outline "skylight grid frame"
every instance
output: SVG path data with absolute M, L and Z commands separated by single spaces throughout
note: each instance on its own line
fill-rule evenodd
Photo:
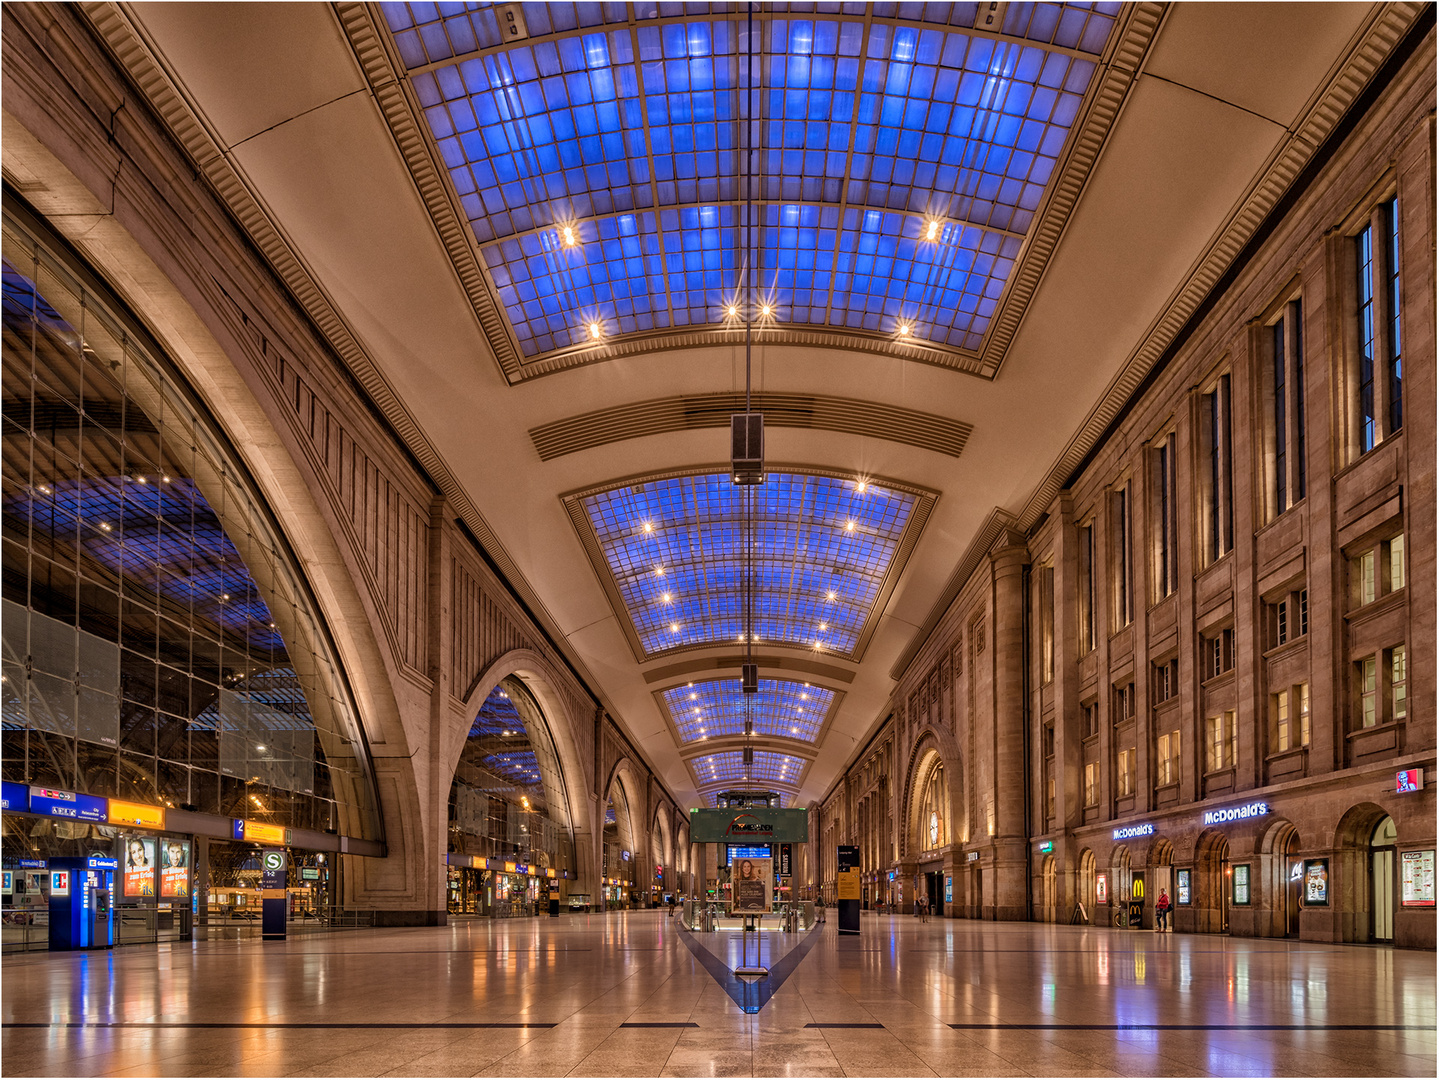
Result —
M 742 505 L 725 467 L 698 472 L 674 470 L 565 494 L 561 498 L 639 662 L 677 651 L 744 644 L 741 594 L 744 576 Z M 756 643 L 859 660 L 938 495 L 931 491 L 881 478 L 866 478 L 869 514 L 842 515 L 857 477 L 837 470 L 775 464 L 758 493 L 787 487 L 790 506 L 807 481 L 817 481 L 816 516 L 805 494 L 804 513 L 818 518 L 801 529 L 790 519 L 759 513 L 759 526 L 789 545 L 775 558 L 758 561 Z M 807 543 L 828 562 L 816 566 L 804 551 Z M 675 552 L 685 563 L 658 564 L 657 559 Z M 713 529 L 702 545 L 689 531 Z M 700 611 L 708 627 L 683 621 Z M 832 624 L 825 632 L 816 629 L 820 620 Z M 645 520 L 655 528 L 653 534 L 642 531 Z M 657 565 L 666 565 L 665 575 L 654 572 Z M 844 527 L 853 517 L 854 532 Z
M 793 754 L 756 749 L 753 755 L 753 764 L 750 770 L 749 783 L 755 787 L 766 787 L 772 785 L 784 785 L 798 792 L 809 765 L 809 759 Z M 696 782 L 696 788 L 703 792 L 719 787 L 731 787 L 746 781 L 742 750 L 726 750 L 692 757 L 686 761 Z
M 1009 8 L 1004 34 L 972 29 L 975 5 L 939 5 L 913 6 L 846 4 L 839 13 L 818 14 L 812 22 L 842 22 L 846 17 L 863 19 L 873 26 L 908 33 L 962 30 L 968 39 L 1013 45 L 1028 42 L 1041 45 L 1050 53 L 1090 62 L 1107 52 L 1113 26 L 1122 21 L 1119 4 L 1057 6 L 1025 4 Z M 999 303 L 993 295 L 970 295 L 961 314 L 970 324 L 933 335 L 933 340 L 897 339 L 888 334 L 841 324 L 793 323 L 798 326 L 812 326 L 816 331 L 795 338 L 819 345 L 847 346 L 847 335 L 858 331 L 869 340 L 858 342 L 860 349 L 900 353 L 915 359 L 987 375 L 992 374 L 1013 331 L 1014 313 L 1006 314 L 996 357 L 986 360 L 994 344 L 988 341 L 990 322 Z M 589 341 L 567 345 L 552 338 L 542 344 L 555 346 L 555 352 L 545 352 L 532 340 L 519 350 L 526 356 L 519 368 L 512 369 L 512 360 L 496 355 L 510 379 L 648 348 L 650 339 L 688 341 L 695 336 L 676 327 L 645 330 L 637 324 L 632 336 L 609 340 L 597 351 Z M 564 30 L 545 35 L 531 33 L 526 45 L 598 33 L 613 35 L 618 32 L 619 7 L 610 4 L 606 9 L 615 21 L 606 23 L 592 4 L 588 15 L 576 16 L 572 9 Z M 683 5 L 660 5 L 652 19 L 648 12 L 634 13 L 628 29 L 652 28 L 659 32 L 670 32 L 666 21 L 684 26 L 704 17 L 686 13 Z M 482 47 L 471 55 L 421 62 L 413 54 L 399 65 L 411 78 L 493 52 L 505 52 L 508 45 Z M 771 24 L 783 15 L 788 23 L 812 5 L 793 5 L 782 13 L 767 11 L 761 17 L 761 32 L 772 33 Z M 735 9 L 713 4 L 709 13 L 716 25 L 735 20 Z M 1022 292 L 1025 296 L 1033 289 L 1033 270 L 1026 270 Z M 617 315 L 613 321 L 621 336 L 632 333 Z M 711 325 L 706 334 L 731 336 L 725 328 Z M 1107 124 L 1112 111 L 1106 104 L 1100 124 Z M 1093 157 L 1086 152 L 1080 167 L 1086 170 Z M 816 303 L 804 315 L 811 319 L 818 315 Z M 1047 234 L 1042 246 L 1046 252 L 1053 244 Z M 935 12 L 947 8 L 949 13 L 942 21 Z M 905 323 L 925 322 L 904 314 Z M 1065 199 L 1060 213 L 1068 214 L 1069 204 Z M 998 291 L 1003 292 L 1006 284 L 1002 279 Z M 399 48 L 392 40 L 389 48 Z M 1086 90 L 1092 97 L 1093 85 Z M 936 309 L 950 311 L 947 305 Z M 577 336 L 571 329 L 571 342 Z
M 755 737 L 795 740 L 818 746 L 828 719 L 840 697 L 835 691 L 790 679 L 760 678 L 757 694 L 743 695 L 739 678 L 701 680 L 667 689 L 657 694 L 670 720 L 679 745 L 743 737 L 747 703 Z

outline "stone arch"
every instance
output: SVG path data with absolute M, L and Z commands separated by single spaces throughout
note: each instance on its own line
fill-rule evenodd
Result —
M 904 786 L 901 804 L 900 857 L 904 858 L 922 849 L 919 816 L 923 792 L 936 766 L 943 765 L 945 771 L 949 844 L 956 845 L 968 840 L 968 821 L 964 811 L 963 782 L 959 749 L 947 732 L 934 727 L 927 727 L 921 730 L 910 751 L 904 775 Z
M 1364 943 L 1375 940 L 1375 918 L 1371 858 L 1371 844 L 1376 830 L 1386 819 L 1393 820 L 1397 836 L 1402 837 L 1401 819 L 1379 803 L 1367 801 L 1350 807 L 1340 818 L 1335 828 L 1329 870 L 1329 905 L 1337 914 L 1340 941 Z
M 652 835 L 657 828 L 660 838 L 659 850 L 651 852 L 652 862 L 662 864 L 667 872 L 667 876 L 675 870 L 675 849 L 673 843 L 673 834 L 671 826 L 669 808 L 663 805 L 656 810 L 652 831 Z
M 564 796 L 577 862 L 583 859 L 581 836 L 589 832 L 592 826 L 586 793 L 588 789 L 575 736 L 583 719 L 572 716 L 564 695 L 557 689 L 564 680 L 545 657 L 529 649 L 517 649 L 504 654 L 489 665 L 475 683 L 475 688 L 464 702 L 462 709 L 442 737 L 442 758 L 444 774 L 452 783 L 473 718 L 492 690 L 506 677 L 513 676 L 521 682 L 538 703 L 555 750 L 565 790 Z M 587 868 L 581 863 L 575 870 L 583 875 Z
M 616 822 L 622 845 L 627 838 L 632 859 L 642 855 L 641 840 L 648 848 L 648 840 L 640 825 L 644 820 L 644 798 L 634 764 L 628 757 L 620 757 L 610 771 L 600 795 L 602 809 L 613 797 L 617 790 L 621 799 L 616 805 Z M 602 823 L 598 832 L 602 834 L 604 828 Z
M 1098 924 L 1099 917 L 1096 912 L 1096 891 L 1097 859 L 1092 849 L 1086 847 L 1080 851 L 1076 862 L 1078 877 L 1078 901 L 1087 913 L 1091 924 Z

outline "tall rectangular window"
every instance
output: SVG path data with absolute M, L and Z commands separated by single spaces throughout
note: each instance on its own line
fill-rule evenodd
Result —
M 1404 646 L 1398 646 L 1389 651 L 1390 709 L 1390 718 L 1397 721 L 1404 720 L 1407 716 L 1407 678 L 1406 651 Z
M 1406 580 L 1405 561 L 1405 538 L 1401 532 L 1385 540 L 1358 550 L 1349 559 L 1350 593 L 1352 605 L 1358 607 L 1371 603 L 1383 595 L 1404 588 Z
M 1078 552 L 1079 624 L 1079 636 L 1080 652 L 1086 653 L 1092 650 L 1096 643 L 1094 540 L 1093 523 L 1080 527 L 1078 534 L 1079 547 Z
M 1131 576 L 1131 530 L 1129 488 L 1128 484 L 1115 492 L 1112 500 L 1113 518 L 1114 603 L 1116 628 L 1129 625 L 1133 619 Z
M 1357 277 L 1355 299 L 1357 334 L 1357 401 L 1355 405 L 1355 444 L 1360 453 L 1367 452 L 1403 427 L 1403 342 L 1401 312 L 1400 242 L 1397 198 L 1392 197 L 1375 207 L 1354 240 L 1354 254 Z
M 1232 421 L 1230 375 L 1226 374 L 1219 378 L 1212 390 L 1203 397 L 1204 449 L 1206 454 L 1204 522 L 1207 563 L 1213 563 L 1231 550 L 1233 545 L 1232 468 Z
M 1048 565 L 1040 566 L 1037 574 L 1038 614 L 1040 641 L 1042 684 L 1048 684 L 1054 680 L 1054 568 Z
M 1234 630 L 1230 628 L 1214 632 L 1214 636 L 1203 638 L 1203 667 L 1205 680 L 1211 679 L 1230 671 L 1234 665 Z
M 1234 767 L 1237 755 L 1237 733 L 1234 720 L 1235 715 L 1233 711 L 1226 711 L 1220 715 L 1209 717 L 1206 721 L 1206 762 L 1209 773 Z
M 1300 745 L 1305 746 L 1310 745 L 1311 737 L 1310 708 L 1310 699 L 1309 686 L 1307 682 L 1296 685 L 1295 692 L 1298 714 Z
M 1117 797 L 1126 797 L 1134 794 L 1137 764 L 1137 751 L 1133 747 L 1120 751 L 1117 755 Z
M 1154 670 L 1154 698 L 1156 703 L 1167 701 L 1178 692 L 1178 658 L 1172 658 L 1156 664 Z
M 1084 804 L 1086 808 L 1098 806 L 1098 763 L 1089 763 L 1085 765 L 1084 782 Z
M 1270 486 L 1270 511 L 1273 516 L 1281 514 L 1305 497 L 1306 479 L 1305 463 L 1302 304 L 1298 299 L 1285 304 L 1280 318 L 1271 328 L 1271 372 L 1270 429 L 1268 435 L 1273 456 L 1273 474 Z
M 1153 526 L 1152 531 L 1154 556 L 1155 601 L 1170 596 L 1177 588 L 1178 577 L 1177 562 L 1177 528 L 1175 454 L 1175 435 L 1171 431 L 1153 450 Z
M 1157 769 L 1159 786 L 1165 786 L 1179 782 L 1180 733 L 1177 729 L 1168 733 L 1160 735 L 1158 739 Z
M 1392 591 L 1404 587 L 1405 581 L 1404 558 L 1404 537 L 1402 533 L 1389 540 L 1386 545 L 1388 557 L 1388 570 L 1389 574 L 1388 591 Z
M 1360 662 L 1360 712 L 1361 726 L 1365 728 L 1374 726 L 1378 723 L 1376 689 L 1376 661 L 1374 657 L 1367 657 Z
M 1271 712 L 1273 729 L 1275 738 L 1274 747 L 1276 752 L 1287 752 L 1294 744 L 1294 733 L 1291 726 L 1290 703 L 1290 692 L 1286 689 L 1271 695 Z

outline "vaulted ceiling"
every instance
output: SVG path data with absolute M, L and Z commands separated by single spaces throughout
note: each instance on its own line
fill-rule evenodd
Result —
M 1393 10 L 1370 4 L 811 3 L 743 5 L 646 3 L 136 4 L 108 10 L 107 39 L 128 35 L 160 68 L 208 140 L 290 250 L 304 276 L 485 522 L 487 541 L 553 635 L 682 800 L 700 806 L 743 777 L 742 746 L 755 746 L 754 776 L 800 805 L 823 794 L 883 712 L 896 675 L 998 529 L 1030 526 L 1321 143 L 1393 42 Z M 756 406 L 767 414 L 768 481 L 747 499 L 729 482 L 727 420 L 745 391 L 748 330 Z M 738 666 L 748 643 L 761 667 L 747 740 Z M 743 581 L 753 567 L 754 641 L 744 642 Z

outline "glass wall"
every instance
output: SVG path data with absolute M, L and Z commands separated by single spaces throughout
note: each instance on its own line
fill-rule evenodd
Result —
M 574 869 L 574 862 L 567 794 L 547 722 L 535 698 L 518 678 L 508 677 L 495 686 L 479 709 L 462 751 L 450 793 L 450 852 L 511 859 L 541 868 Z
M 237 457 L 180 379 L 114 303 L 12 214 L 6 214 L 3 273 L 3 778 L 156 805 L 375 839 L 382 837 L 366 748 L 344 683 L 302 577 Z M 12 854 L 12 832 L 29 819 L 6 817 L 6 854 Z M 103 829 L 73 822 L 75 830 Z

